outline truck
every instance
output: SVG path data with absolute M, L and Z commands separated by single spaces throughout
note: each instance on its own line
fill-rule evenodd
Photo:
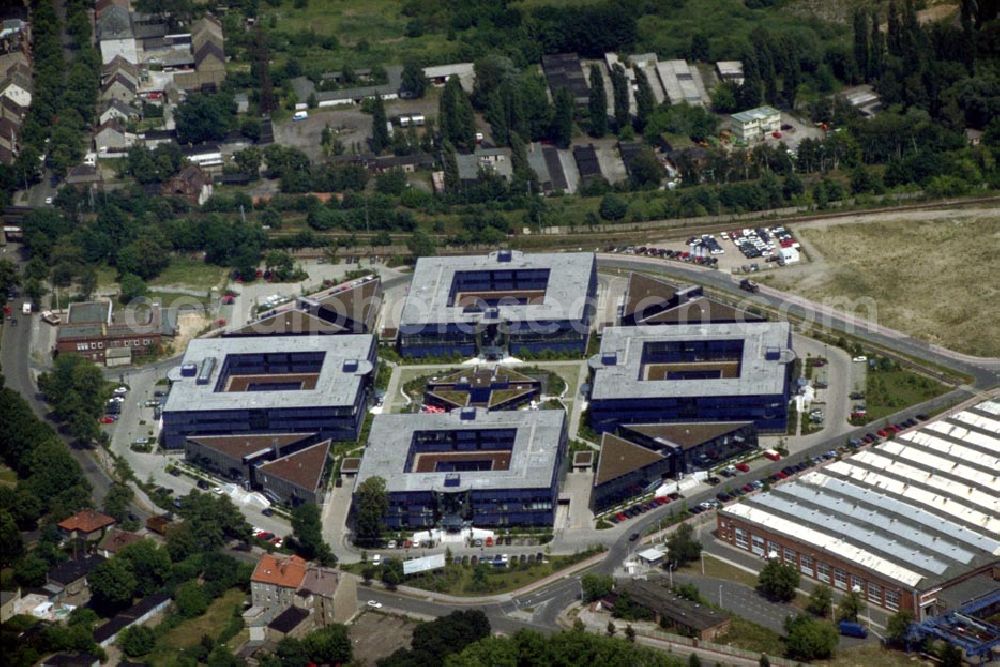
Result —
M 744 291 L 751 293 L 759 293 L 760 289 L 759 284 L 752 280 L 748 279 L 742 279 L 739 284 L 739 288 Z
M 862 639 L 866 639 L 868 635 L 868 629 L 859 623 L 843 620 L 838 623 L 838 628 L 841 635 Z

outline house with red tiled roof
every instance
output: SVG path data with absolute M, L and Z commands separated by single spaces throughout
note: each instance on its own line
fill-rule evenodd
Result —
M 73 539 L 95 540 L 103 537 L 107 528 L 115 524 L 114 518 L 88 508 L 80 511 L 57 524 L 66 538 Z
M 129 545 L 142 540 L 144 537 L 137 533 L 112 528 L 104 536 L 97 545 L 97 549 L 98 553 L 106 558 L 110 558 Z
M 249 629 L 251 641 L 278 640 L 286 636 L 301 636 L 313 628 L 324 627 L 331 623 L 344 623 L 354 615 L 357 603 L 356 578 L 345 573 L 311 564 L 300 557 L 263 554 L 251 577 L 251 606 L 243 615 Z

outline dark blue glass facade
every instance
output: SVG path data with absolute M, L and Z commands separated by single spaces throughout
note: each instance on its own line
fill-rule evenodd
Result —
M 615 431 L 620 425 L 667 422 L 720 421 L 752 421 L 760 432 L 785 432 L 787 427 L 787 407 L 789 399 L 789 384 L 786 377 L 784 394 L 764 395 L 683 397 L 626 398 L 592 401 L 589 407 L 591 427 L 599 433 Z

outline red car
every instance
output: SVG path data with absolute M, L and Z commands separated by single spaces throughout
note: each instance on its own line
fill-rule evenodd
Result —
M 99 421 L 103 424 L 111 424 L 115 422 L 115 418 L 111 416 L 107 415 L 100 417 Z
M 782 135 L 780 131 L 774 131 L 772 134 L 772 135 L 775 139 L 779 139 L 783 136 Z
M 781 458 L 780 454 L 773 450 L 766 450 L 763 454 L 764 457 L 772 461 L 779 461 Z
M 781 479 L 785 479 L 789 476 L 788 475 L 782 471 L 777 471 L 779 472 L 775 473 L 778 478 Z
M 626 521 L 628 517 L 622 512 L 618 512 L 615 516 L 620 520 L 618 521 Z
M 735 467 L 739 472 L 745 473 L 749 472 L 750 468 L 749 464 L 745 463 L 746 462 L 736 463 Z
M 886 438 L 888 436 L 888 432 L 884 429 L 881 429 L 876 432 L 878 436 L 882 438 Z
M 751 484 L 748 483 L 742 487 L 742 490 L 747 493 L 753 492 L 754 488 Z

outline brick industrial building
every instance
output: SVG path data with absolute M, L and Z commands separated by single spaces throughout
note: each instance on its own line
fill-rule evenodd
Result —
M 486 255 L 447 257 L 424 257 L 417 260 L 411 289 L 404 303 L 399 326 L 399 352 L 405 356 L 478 356 L 501 358 L 509 354 L 554 352 L 584 354 L 596 307 L 597 277 L 596 259 L 593 253 L 552 253 L 528 254 L 518 251 L 500 250 Z
M 165 309 L 155 302 L 146 307 L 122 309 L 116 312 L 110 299 L 98 301 L 71 303 L 64 322 L 58 326 L 55 349 L 57 353 L 76 353 L 98 363 L 112 365 L 115 358 L 130 361 L 132 356 L 141 356 L 158 351 L 164 338 L 172 337 L 176 331 L 175 313 L 169 309 Z M 112 352 L 125 352 L 124 357 Z
M 450 413 L 434 414 L 382 414 L 375 417 L 356 481 L 356 490 L 366 479 L 377 476 L 385 479 L 390 504 L 385 524 L 393 530 L 442 526 L 457 530 L 464 525 L 489 526 L 551 526 L 554 520 L 558 491 L 558 482 L 567 445 L 566 413 L 560 410 L 488 412 L 480 408 L 464 408 Z
M 908 609 L 919 621 L 943 612 L 1000 585 L 1000 423 L 1000 402 L 993 400 L 976 405 L 843 459 L 718 511 L 717 538 L 764 558 L 776 557 L 797 567 L 803 575 L 843 591 L 858 589 L 871 606 L 891 612 Z

